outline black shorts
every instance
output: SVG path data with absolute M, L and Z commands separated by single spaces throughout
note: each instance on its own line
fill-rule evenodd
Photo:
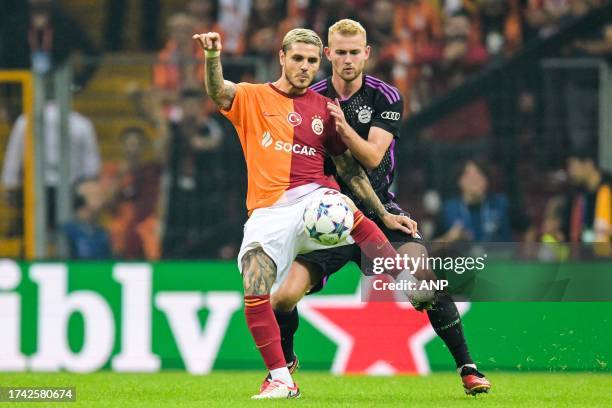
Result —
M 315 265 L 322 271 L 322 280 L 313 287 L 309 293 L 310 294 L 320 291 L 327 282 L 330 276 L 342 268 L 348 262 L 352 261 L 361 267 L 361 251 L 358 245 L 352 244 L 323 250 L 319 250 L 304 254 L 298 255 L 296 259 Z M 380 220 L 375 220 L 376 223 L 391 243 L 400 246 L 406 243 L 413 242 L 424 245 L 423 239 L 412 237 L 412 236 L 400 231 L 388 229 Z M 391 206 L 386 205 L 388 211 L 393 214 L 410 216 L 397 205 Z

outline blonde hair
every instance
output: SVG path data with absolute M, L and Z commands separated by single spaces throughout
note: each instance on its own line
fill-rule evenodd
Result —
M 341 19 L 329 27 L 328 34 L 328 46 L 331 41 L 331 38 L 333 34 L 337 33 L 344 36 L 351 36 L 361 34 L 364 36 L 364 40 L 367 42 L 366 30 L 364 28 L 360 23 L 354 20 L 350 19 Z
M 284 37 L 282 43 L 282 49 L 285 54 L 293 43 L 302 43 L 314 45 L 319 48 L 319 54 L 321 54 L 323 46 L 321 38 L 312 30 L 303 28 L 297 28 L 289 31 Z

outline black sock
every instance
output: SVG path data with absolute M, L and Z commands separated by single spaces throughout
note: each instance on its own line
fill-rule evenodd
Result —
M 463 332 L 462 324 L 459 313 L 454 303 L 447 293 L 439 292 L 434 305 L 432 309 L 427 311 L 430 322 L 434 330 L 444 342 L 448 348 L 456 362 L 456 366 L 460 367 L 465 364 L 473 364 Z
M 291 312 L 273 310 L 280 329 L 282 350 L 286 361 L 289 364 L 294 358 L 294 335 L 299 325 L 299 317 L 296 305 Z

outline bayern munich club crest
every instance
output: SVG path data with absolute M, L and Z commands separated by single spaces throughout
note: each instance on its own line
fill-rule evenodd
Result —
M 360 106 L 358 111 L 357 112 L 357 116 L 360 123 L 365 124 L 369 123 L 371 121 L 372 113 L 372 108 L 368 106 Z
M 287 120 L 289 124 L 295 127 L 300 125 L 302 122 L 302 118 L 300 114 L 296 112 L 289 112 L 287 116 Z
M 314 133 L 318 136 L 319 136 L 323 133 L 324 129 L 323 121 L 322 121 L 321 117 L 317 116 L 313 116 L 311 124 L 311 127 Z

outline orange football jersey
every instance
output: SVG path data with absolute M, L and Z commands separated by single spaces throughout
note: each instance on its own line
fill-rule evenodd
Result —
M 334 121 L 326 108 L 327 98 L 309 89 L 302 95 L 296 96 L 288 95 L 270 84 L 259 84 L 239 83 L 231 108 L 227 111 L 220 110 L 233 124 L 238 134 L 246 161 L 248 177 L 247 206 L 249 213 L 258 208 L 273 206 L 289 189 L 312 183 L 340 190 L 333 176 L 324 175 L 324 161 L 327 154 L 338 155 L 345 151 L 346 147 L 335 130 Z

